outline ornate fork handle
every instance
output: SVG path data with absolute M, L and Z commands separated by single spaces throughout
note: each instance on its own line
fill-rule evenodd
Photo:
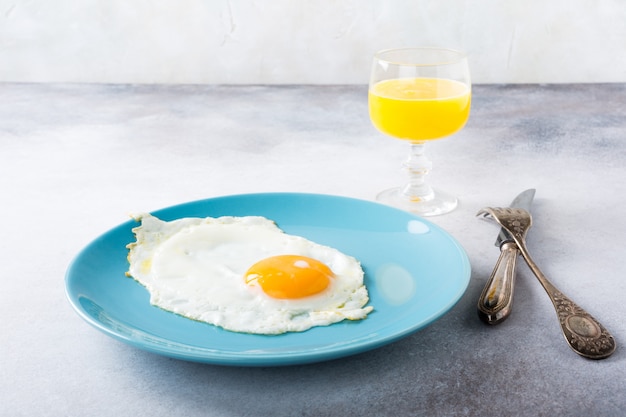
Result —
M 529 213 L 522 209 L 484 208 L 477 215 L 490 216 L 494 219 L 511 234 L 526 262 L 549 296 L 556 310 L 564 337 L 572 349 L 579 354 L 590 359 L 602 359 L 611 355 L 616 350 L 616 343 L 610 332 L 593 317 L 557 289 L 545 276 L 533 260 L 528 252 L 525 241 L 526 234 L 532 223 L 532 219 Z

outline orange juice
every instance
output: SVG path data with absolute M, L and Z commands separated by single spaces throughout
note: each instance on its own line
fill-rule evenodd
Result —
M 468 86 L 460 82 L 448 79 L 428 78 L 401 78 L 381 81 L 371 87 L 369 94 L 369 107 L 370 117 L 374 125 L 384 133 L 400 139 L 416 141 L 422 141 L 438 139 L 453 134 L 463 127 L 469 116 L 471 97 L 471 92 Z

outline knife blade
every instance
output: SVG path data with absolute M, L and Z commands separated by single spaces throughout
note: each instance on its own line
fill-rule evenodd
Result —
M 478 314 L 481 320 L 488 324 L 493 325 L 500 323 L 506 319 L 510 314 L 512 305 L 516 272 L 515 272 L 517 260 L 520 252 L 511 235 L 502 227 L 494 244 L 500 248 L 500 255 L 492 273 L 484 288 L 478 301 Z M 509 207 L 516 208 L 521 208 L 529 211 L 535 194 L 535 189 L 529 189 L 524 191 L 514 198 Z

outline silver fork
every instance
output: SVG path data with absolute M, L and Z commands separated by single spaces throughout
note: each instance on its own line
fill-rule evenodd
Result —
M 572 301 L 560 291 L 549 281 L 529 255 L 526 245 L 526 235 L 532 224 L 532 217 L 528 211 L 515 208 L 497 208 L 487 207 L 479 211 L 477 215 L 486 218 L 492 218 L 511 234 L 526 262 L 549 296 L 556 310 L 564 337 L 571 348 L 581 356 L 592 359 L 602 359 L 611 355 L 616 350 L 616 343 L 610 332 L 588 313 Z

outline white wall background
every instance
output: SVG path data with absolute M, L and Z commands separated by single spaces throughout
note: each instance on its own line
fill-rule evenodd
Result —
M 0 81 L 29 82 L 198 83 L 308 83 L 312 84 L 367 83 L 371 55 L 378 49 L 401 46 L 424 45 L 448 46 L 468 51 L 474 83 L 489 83 L 626 82 L 626 0 L 193 0 L 0 0 Z

